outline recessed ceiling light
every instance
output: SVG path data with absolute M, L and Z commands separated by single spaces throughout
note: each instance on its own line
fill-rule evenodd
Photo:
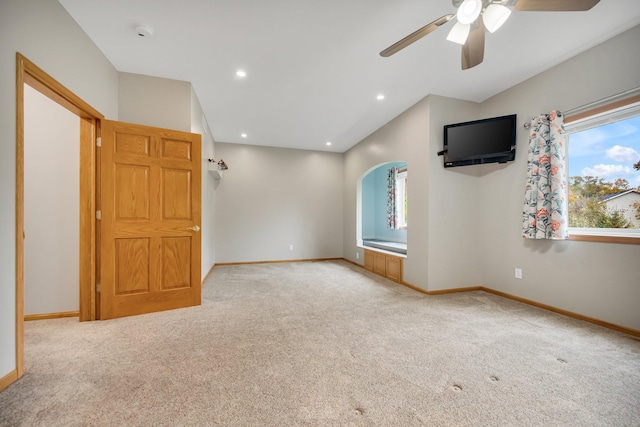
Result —
M 331 146 L 332 144 L 332 142 L 326 142 L 326 146 Z
M 237 70 L 236 73 L 237 76 L 240 77 L 246 77 L 246 72 L 243 70 Z
M 247 138 L 248 135 L 246 133 L 242 133 L 241 136 L 243 138 Z
M 378 94 L 380 95 L 377 95 L 376 99 L 378 100 L 382 100 L 386 97 L 382 94 Z

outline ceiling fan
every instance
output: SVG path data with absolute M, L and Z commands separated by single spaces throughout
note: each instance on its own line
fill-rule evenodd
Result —
M 588 11 L 601 0 L 452 0 L 453 6 L 457 8 L 456 14 L 447 14 L 433 21 L 380 52 L 381 57 L 389 57 L 425 36 L 456 17 L 457 21 L 448 34 L 447 40 L 457 43 L 462 45 L 461 60 L 461 66 L 463 71 L 476 66 L 483 62 L 485 39 L 485 29 L 493 34 L 507 19 L 511 13 L 510 7 L 517 11 Z

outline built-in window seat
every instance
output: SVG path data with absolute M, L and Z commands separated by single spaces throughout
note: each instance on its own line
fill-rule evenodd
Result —
M 368 247 L 385 250 L 386 251 L 407 255 L 407 244 L 398 242 L 387 241 L 378 239 L 363 239 L 363 246 Z
M 399 254 L 395 254 L 375 248 L 369 249 L 364 248 L 364 265 L 365 269 L 399 283 L 403 283 L 403 260 L 406 255 Z

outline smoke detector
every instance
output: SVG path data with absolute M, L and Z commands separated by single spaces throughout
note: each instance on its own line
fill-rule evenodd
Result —
M 147 26 L 143 25 L 139 25 L 135 27 L 136 34 L 140 37 L 152 37 L 153 35 L 153 29 Z

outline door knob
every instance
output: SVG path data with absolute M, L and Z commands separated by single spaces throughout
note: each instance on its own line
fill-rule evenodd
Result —
M 200 227 L 196 225 L 197 226 L 189 227 L 187 229 L 195 232 L 199 232 L 200 231 Z

